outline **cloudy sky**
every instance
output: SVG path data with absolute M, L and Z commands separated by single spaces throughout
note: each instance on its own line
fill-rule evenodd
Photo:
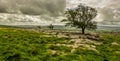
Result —
M 31 21 L 29 22 L 39 21 L 35 23 L 42 22 L 44 22 L 46 20 L 57 21 L 57 19 L 59 23 L 59 20 L 58 19 L 62 18 L 62 16 L 64 12 L 65 9 L 68 8 L 74 7 L 81 3 L 82 3 L 95 8 L 98 10 L 98 14 L 96 18 L 94 20 L 100 23 L 100 24 L 113 25 L 120 25 L 120 0 L 0 0 L 0 13 L 4 13 L 11 14 L 13 15 L 6 15 L 0 14 L 0 18 L 7 16 L 8 16 L 10 17 L 6 19 L 4 18 L 6 20 L 2 20 L 4 21 L 8 20 L 11 16 L 13 18 L 12 21 L 12 23 L 15 23 L 16 19 L 14 21 L 15 16 L 13 14 L 20 14 L 27 15 L 29 16 L 25 16 L 21 17 L 22 16 L 18 16 L 22 21 L 22 22 Z M 26 19 L 28 18 L 30 20 L 24 20 L 23 21 L 23 17 Z M 41 19 L 46 18 L 43 20 Z M 31 17 L 32 19 L 29 18 Z M 39 16 L 41 17 L 38 17 Z M 18 22 L 19 24 L 19 21 Z M 47 24 L 47 21 L 46 22 Z
M 56 23 L 59 18 L 61 18 L 62 14 L 63 15 L 65 7 L 66 7 L 66 1 L 64 0 L 0 0 L 0 24 L 9 24 L 7 25 L 11 24 L 18 25 L 18 24 L 22 24 L 26 25 L 29 24 L 27 25 L 36 24 L 45 24 Z
M 0 12 L 3 13 L 16 13 L 23 14 L 36 15 L 40 15 L 45 14 L 53 16 L 60 15 L 60 13 L 64 10 L 65 4 L 65 0 L 0 0 Z
M 97 8 L 98 12 L 98 16 L 93 20 L 95 20 L 101 23 L 101 24 L 114 25 L 120 25 L 120 0 L 68 0 L 66 1 L 70 4 L 67 4 L 67 7 L 75 7 L 77 4 L 82 3 L 87 5 L 93 7 Z

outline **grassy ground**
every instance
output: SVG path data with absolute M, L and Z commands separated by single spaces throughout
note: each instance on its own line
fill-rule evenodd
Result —
M 32 31 L 33 30 L 12 29 L 6 28 L 5 28 L 0 28 L 0 61 L 120 61 L 120 35 L 116 34 L 104 33 L 100 34 L 100 37 L 104 38 L 101 40 L 91 40 L 84 38 L 75 39 L 63 38 L 59 38 L 53 35 L 49 35 L 45 33 Z

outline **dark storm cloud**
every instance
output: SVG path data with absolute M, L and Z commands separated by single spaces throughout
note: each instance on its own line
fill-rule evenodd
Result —
M 65 0 L 0 0 L 0 13 L 19 13 L 23 14 L 36 15 L 47 15 L 56 16 L 61 14 L 61 12 L 62 14 L 65 8 Z

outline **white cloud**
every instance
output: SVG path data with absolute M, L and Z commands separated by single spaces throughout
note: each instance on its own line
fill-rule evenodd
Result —
M 120 0 L 66 0 L 71 2 L 68 2 L 67 7 L 74 7 L 80 3 L 84 3 L 83 4 L 97 8 L 98 12 L 98 16 L 93 20 L 95 20 L 99 22 L 101 22 L 105 24 L 120 24 L 120 19 L 119 21 L 120 17 Z

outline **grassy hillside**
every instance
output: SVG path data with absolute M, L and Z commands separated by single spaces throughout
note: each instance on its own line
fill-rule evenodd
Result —
M 120 35 L 116 34 L 114 34 L 104 33 L 99 35 L 104 39 L 100 40 L 96 40 L 82 39 L 83 38 L 78 39 L 60 38 L 57 37 L 53 35 L 49 35 L 44 33 L 32 31 L 30 30 L 14 29 L 4 28 L 0 28 L 0 61 L 120 61 Z

